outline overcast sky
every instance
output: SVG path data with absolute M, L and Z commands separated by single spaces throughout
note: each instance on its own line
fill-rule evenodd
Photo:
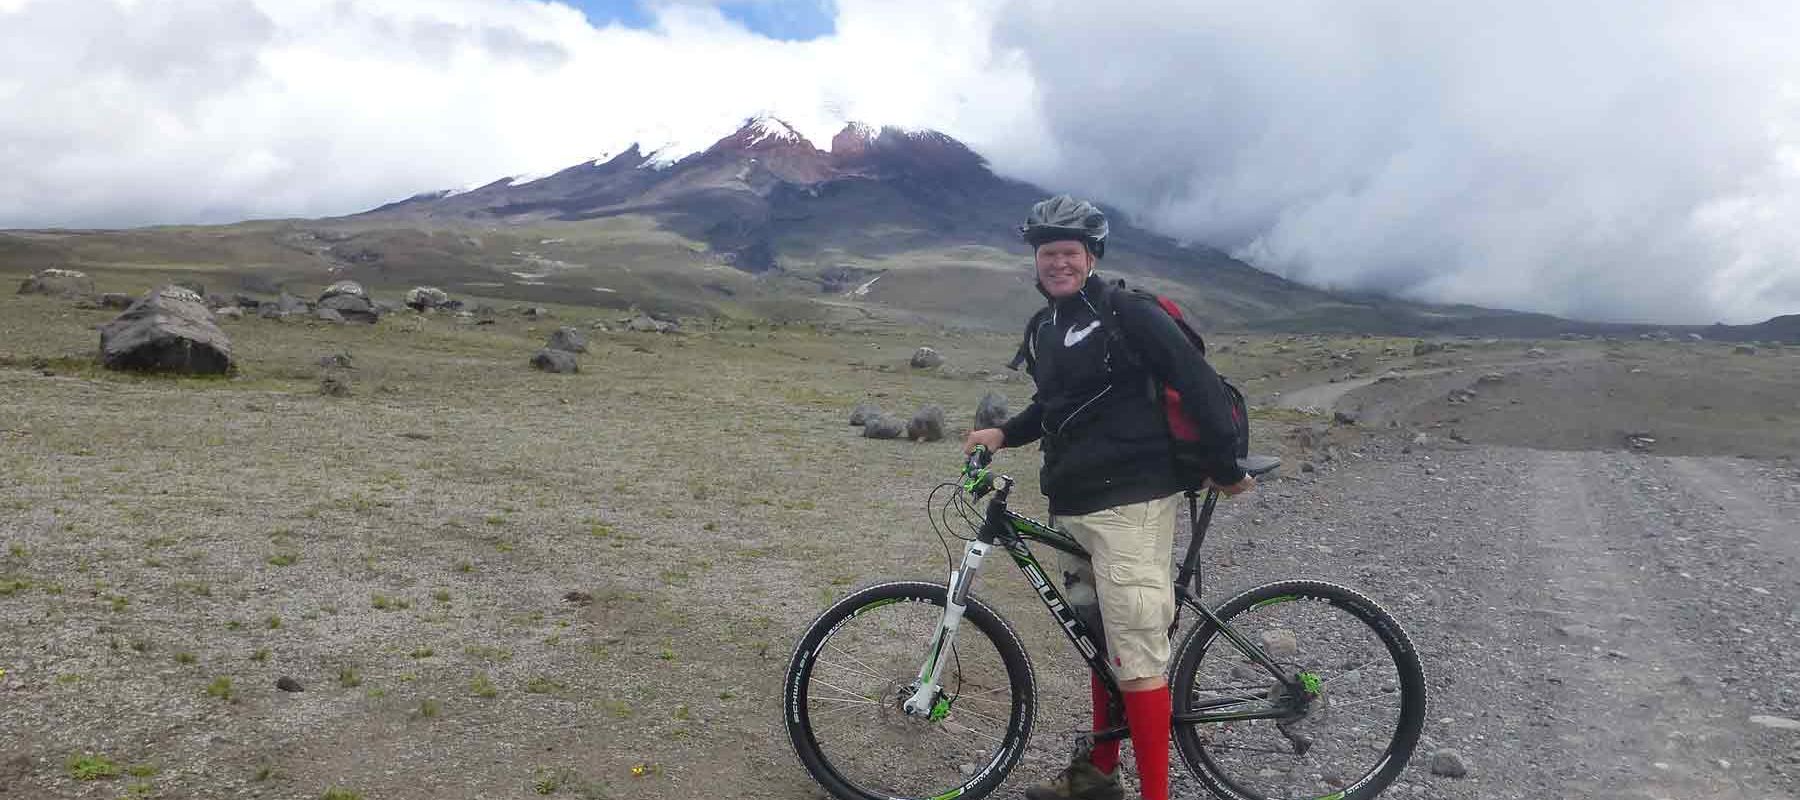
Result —
M 755 112 L 777 113 L 822 145 L 846 119 L 937 128 L 969 142 L 1004 174 L 1103 200 L 1168 234 L 1221 247 L 1265 269 L 1314 283 L 1603 319 L 1748 323 L 1800 307 L 1800 3 L 1522 0 L 1492 4 L 1352 0 L 1075 2 L 1071 0 L 648 0 L 0 0 L 0 227 L 115 226 L 349 213 L 422 191 L 556 169 L 642 140 L 679 149 L 703 147 Z

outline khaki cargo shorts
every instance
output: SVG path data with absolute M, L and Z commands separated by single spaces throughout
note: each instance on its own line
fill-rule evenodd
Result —
M 1065 555 L 1061 560 L 1072 606 L 1093 602 L 1086 586 L 1097 592 L 1108 656 L 1119 681 L 1163 676 L 1171 652 L 1167 629 L 1174 619 L 1172 548 L 1177 495 L 1160 499 L 1115 507 L 1084 515 L 1054 517 L 1053 524 L 1071 535 L 1092 555 L 1091 570 L 1087 563 Z

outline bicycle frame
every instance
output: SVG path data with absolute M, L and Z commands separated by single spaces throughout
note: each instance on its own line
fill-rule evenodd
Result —
M 1091 556 L 1068 534 L 1007 509 L 1007 501 L 1013 482 L 1005 476 L 992 476 L 994 494 L 977 537 L 966 545 L 963 561 L 951 574 L 945 612 L 911 695 L 903 702 L 904 713 L 941 719 L 954 699 L 942 695 L 943 654 L 951 651 L 966 603 L 984 558 L 998 545 L 1007 551 L 1088 666 L 1107 688 L 1112 718 L 1122 724 L 1088 734 L 1090 743 L 1128 738 L 1130 730 L 1124 724 L 1122 692 L 1117 679 L 1086 626 L 1058 590 L 1027 545 L 1034 541 L 1086 561 Z M 1304 690 L 1300 680 L 1289 674 L 1258 645 L 1244 637 L 1199 602 L 1198 594 L 1187 589 L 1190 581 L 1197 583 L 1202 571 L 1198 555 L 1218 500 L 1218 490 L 1208 490 L 1204 506 L 1196 510 L 1198 493 L 1187 491 L 1193 534 L 1176 580 L 1176 621 L 1171 627 L 1171 636 L 1178 625 L 1182 608 L 1191 608 L 1239 650 L 1284 685 L 1290 695 Z M 1261 719 L 1279 720 L 1293 713 L 1284 707 L 1260 711 L 1217 712 L 1209 710 L 1242 703 L 1240 698 L 1224 698 L 1203 703 L 1198 709 L 1171 715 L 1174 724 L 1199 724 Z

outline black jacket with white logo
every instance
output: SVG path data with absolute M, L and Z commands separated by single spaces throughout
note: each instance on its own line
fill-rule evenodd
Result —
M 1074 515 L 1167 496 L 1183 489 L 1175 475 L 1167 423 L 1151 378 L 1153 374 L 1180 392 L 1185 412 L 1221 445 L 1210 477 L 1219 484 L 1237 483 L 1243 476 L 1229 447 L 1233 433 L 1230 405 L 1215 373 L 1163 309 L 1136 293 L 1118 292 L 1113 295 L 1121 336 L 1137 352 L 1136 360 L 1115 351 L 1123 345 L 1101 327 L 1097 300 L 1105 284 L 1091 274 L 1080 294 L 1055 302 L 1034 317 L 1025 342 L 1036 390 L 1030 405 L 1002 426 L 1008 448 L 1042 440 L 1044 461 L 1039 482 L 1053 514 Z

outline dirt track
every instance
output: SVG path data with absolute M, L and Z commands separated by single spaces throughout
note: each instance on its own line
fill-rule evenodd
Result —
M 1794 659 L 1800 638 L 1799 495 L 1794 468 L 1734 459 L 1663 458 L 1621 453 L 1563 453 L 1504 448 L 1467 448 L 1458 450 L 1367 452 L 1323 473 L 1316 482 L 1278 484 L 1224 519 L 1236 568 L 1224 568 L 1214 584 L 1223 588 L 1294 572 L 1337 577 L 1363 586 L 1404 620 L 1423 652 L 1433 693 L 1426 734 L 1430 746 L 1458 749 L 1468 760 L 1472 775 L 1462 780 L 1429 776 L 1427 746 L 1392 794 L 1445 798 L 1790 798 L 1800 791 L 1800 734 L 1751 724 L 1752 715 L 1798 716 Z

